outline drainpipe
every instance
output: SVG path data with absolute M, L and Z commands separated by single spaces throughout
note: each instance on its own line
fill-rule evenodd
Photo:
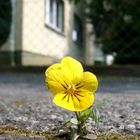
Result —
M 95 46 L 94 42 L 95 36 L 93 35 L 94 31 L 94 29 L 91 18 L 90 19 L 90 15 L 89 17 L 91 11 L 90 6 L 92 0 L 85 0 L 84 9 L 85 9 L 84 12 L 85 17 L 84 18 L 84 24 L 85 28 L 84 26 L 85 38 L 85 61 L 86 65 L 93 65 L 94 63 L 94 50 Z
M 14 67 L 16 63 L 15 62 L 15 33 L 16 27 L 15 29 L 16 19 L 16 0 L 11 0 L 12 10 L 12 22 L 11 26 L 10 39 L 10 52 L 11 66 Z
M 94 63 L 94 46 L 95 48 L 94 42 L 93 27 L 93 26 L 90 19 L 86 18 L 85 21 L 85 36 L 86 34 L 85 39 L 85 61 L 86 65 L 93 65 Z

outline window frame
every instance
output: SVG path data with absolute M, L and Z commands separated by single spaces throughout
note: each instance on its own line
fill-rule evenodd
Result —
M 72 34 L 72 39 L 75 44 L 79 46 L 82 46 L 83 40 L 83 29 L 82 20 L 78 15 L 74 13 L 73 27 Z
M 46 25 L 52 29 L 60 33 L 64 33 L 64 1 L 62 0 L 45 0 L 45 25 Z

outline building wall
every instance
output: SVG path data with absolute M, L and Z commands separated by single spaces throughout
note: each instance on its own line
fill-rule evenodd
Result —
M 8 38 L 7 42 L 2 45 L 0 49 L 0 65 L 10 65 L 11 61 L 11 52 L 9 47 L 10 47 L 9 43 L 9 39 Z
M 79 11 L 76 6 L 76 8 L 68 1 L 70 0 L 64 0 L 64 33 L 59 33 L 53 30 L 49 27 L 45 25 L 45 0 L 13 0 L 13 2 L 15 2 L 13 22 L 14 28 L 14 32 L 12 32 L 12 39 L 14 39 L 13 49 L 11 46 L 12 42 L 10 37 L 7 41 L 0 49 L 0 64 L 9 64 L 13 63 L 15 65 L 21 65 L 25 66 L 30 65 L 49 65 L 55 62 L 56 62 L 63 57 L 67 55 L 69 55 L 81 61 L 83 61 L 83 55 L 84 53 L 83 46 L 79 46 L 73 42 L 72 38 L 72 34 L 74 23 L 74 14 L 78 11 Z M 80 14 L 79 17 L 83 17 Z M 77 15 L 81 13 L 80 11 Z
M 69 1 L 64 1 L 65 4 L 64 9 L 65 13 L 64 17 L 64 34 L 59 33 L 53 30 L 45 25 L 45 0 L 23 0 L 22 25 L 22 64 L 25 65 L 47 65 L 57 61 L 57 59 L 59 59 L 68 54 L 69 49 L 67 41 L 69 28 L 70 28 L 70 21 L 69 23 L 70 17 L 70 12 L 71 10 Z

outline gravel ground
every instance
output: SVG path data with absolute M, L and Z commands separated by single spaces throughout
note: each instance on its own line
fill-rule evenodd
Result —
M 44 78 L 44 74 L 21 73 L 15 74 L 17 73 L 0 73 L 0 126 L 5 125 L 15 125 L 23 128 L 29 130 L 48 131 L 51 129 L 55 129 L 58 125 L 62 124 L 66 120 L 74 116 L 73 112 L 67 111 L 60 108 L 56 106 L 52 103 L 52 94 L 47 91 L 45 85 Z M 139 84 L 140 82 L 140 78 L 134 78 L 128 77 L 130 78 L 118 77 L 99 77 L 99 87 L 96 93 L 96 106 L 103 104 L 99 110 L 101 117 L 100 124 L 99 122 L 98 128 L 90 119 L 87 121 L 87 125 L 88 129 L 92 132 L 97 129 L 102 132 L 108 131 L 115 132 L 123 132 L 131 134 L 136 134 L 134 133 L 140 132 L 140 88 Z M 0 135 L 0 140 L 7 139 L 5 140 L 20 139 L 9 136 Z M 27 138 L 19 138 L 22 139 L 29 139 Z

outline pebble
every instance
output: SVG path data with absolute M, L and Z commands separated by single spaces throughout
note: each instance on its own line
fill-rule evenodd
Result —
M 136 116 L 136 120 L 140 121 L 140 115 L 138 116 Z
M 135 133 L 136 131 L 136 126 L 132 124 L 129 124 L 125 126 L 125 130 L 131 133 Z
M 124 130 L 124 128 L 125 128 L 123 124 L 122 123 L 119 127 L 120 130 Z
M 138 124 L 136 124 L 136 129 L 139 130 L 140 130 L 140 123 Z
M 89 140 L 96 140 L 97 139 L 97 135 L 93 134 L 88 134 L 85 136 L 83 137 Z

